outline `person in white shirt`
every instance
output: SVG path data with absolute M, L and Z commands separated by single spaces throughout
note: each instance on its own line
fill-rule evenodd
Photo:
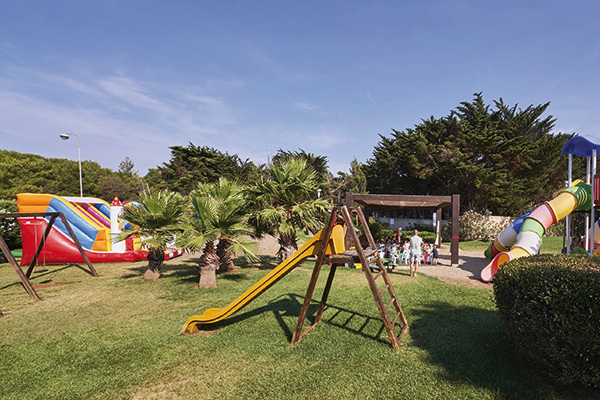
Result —
M 417 276 L 417 269 L 420 262 L 421 252 L 421 247 L 423 243 L 422 239 L 418 235 L 418 230 L 414 229 L 414 235 L 410 239 L 411 256 L 410 261 L 411 261 L 410 266 L 410 276 Z

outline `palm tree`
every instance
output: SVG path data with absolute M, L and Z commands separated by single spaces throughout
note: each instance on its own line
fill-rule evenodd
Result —
M 177 225 L 183 213 L 186 199 L 175 193 L 163 191 L 141 196 L 140 204 L 124 208 L 124 219 L 137 227 L 133 230 L 123 231 L 119 236 L 120 241 L 138 233 L 142 238 L 142 246 L 148 250 L 148 265 L 143 280 L 157 280 L 160 276 L 160 270 L 164 260 L 167 243 L 173 240 L 174 236 L 180 229 Z
M 314 233 L 321 229 L 331 205 L 328 201 L 316 198 L 319 184 L 316 174 L 312 168 L 308 168 L 305 160 L 292 157 L 285 161 L 271 165 L 268 169 L 270 179 L 260 179 L 250 191 L 255 202 L 254 206 L 258 211 L 252 215 L 251 220 L 259 232 L 267 232 L 277 236 L 280 248 L 276 255 L 282 259 L 289 257 L 294 251 L 298 249 L 296 232 L 300 229 Z
M 200 281 L 200 287 L 216 287 L 215 271 L 234 270 L 233 258 L 235 254 L 243 254 L 250 262 L 256 259 L 251 243 L 245 239 L 253 235 L 254 231 L 246 222 L 245 211 L 247 204 L 242 187 L 236 182 L 222 178 L 216 183 L 198 183 L 196 189 L 189 195 L 194 209 L 192 222 L 186 231 L 185 247 L 192 250 L 203 248 L 203 255 L 199 263 Z

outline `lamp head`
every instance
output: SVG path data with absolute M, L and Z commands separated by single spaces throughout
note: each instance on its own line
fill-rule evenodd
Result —
M 69 134 L 63 133 L 61 135 L 60 133 L 60 138 L 64 140 L 68 140 L 70 136 Z

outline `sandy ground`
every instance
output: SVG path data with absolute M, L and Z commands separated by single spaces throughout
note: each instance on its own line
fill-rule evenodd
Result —
M 452 283 L 482 288 L 492 288 L 492 285 L 484 283 L 479 280 L 479 276 L 481 271 L 490 261 L 484 257 L 483 252 L 475 251 L 465 251 L 461 250 L 459 254 L 459 263 L 458 267 L 452 267 L 450 260 L 450 252 L 448 246 L 443 246 L 439 250 L 440 259 L 437 266 L 426 265 L 421 265 L 417 272 L 439 278 L 438 279 Z M 266 236 L 258 242 L 258 252 L 262 255 L 274 256 L 279 247 L 276 239 L 270 236 Z M 401 265 L 399 269 L 408 271 L 408 265 Z

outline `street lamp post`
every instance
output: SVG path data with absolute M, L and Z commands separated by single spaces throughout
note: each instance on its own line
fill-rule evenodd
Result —
M 60 138 L 64 140 L 69 140 L 70 136 L 74 136 L 77 138 L 78 150 L 79 171 L 80 195 L 80 197 L 83 197 L 82 180 L 81 156 L 80 147 L 80 140 L 77 134 L 71 133 L 60 133 Z

